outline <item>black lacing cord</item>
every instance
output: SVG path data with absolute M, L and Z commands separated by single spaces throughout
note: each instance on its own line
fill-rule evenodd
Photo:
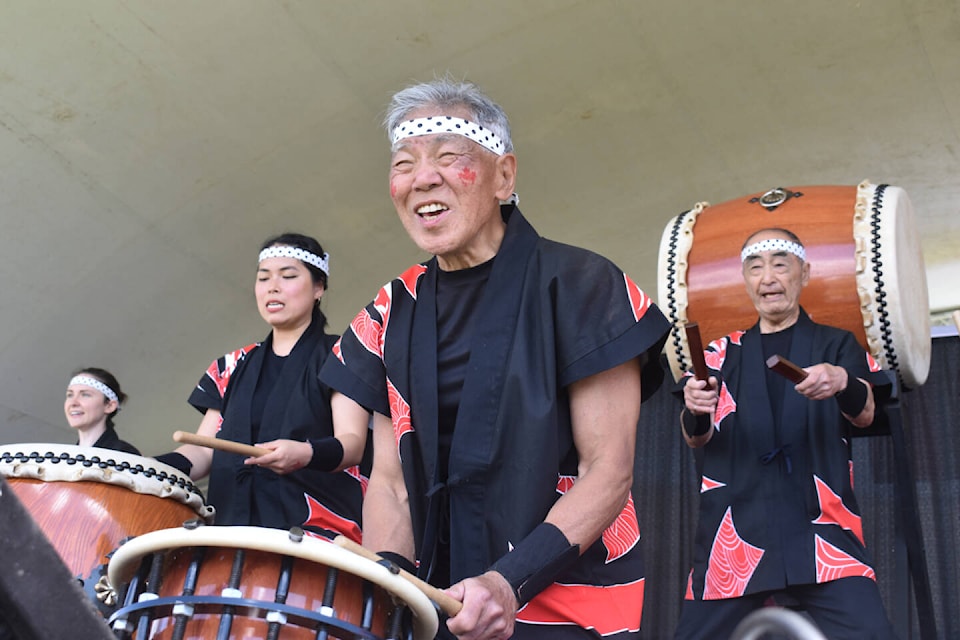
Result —
M 871 261 L 874 267 L 874 279 L 881 336 L 891 369 L 899 370 L 895 349 L 892 338 L 891 325 L 888 312 L 885 288 L 883 278 L 883 263 L 880 256 L 881 241 L 880 232 L 880 214 L 882 209 L 884 192 L 889 185 L 883 184 L 877 186 L 872 203 L 870 223 L 872 241 L 874 249 L 871 256 Z
M 70 466 L 78 464 L 88 468 L 97 467 L 103 469 L 109 468 L 134 475 L 142 475 L 147 478 L 154 478 L 185 490 L 202 498 L 202 494 L 197 487 L 183 478 L 151 467 L 145 467 L 141 464 L 132 465 L 126 461 L 118 462 L 111 458 L 104 459 L 96 455 L 88 457 L 83 454 L 72 456 L 66 453 L 55 454 L 51 452 L 40 453 L 35 451 L 30 453 L 18 452 L 12 453 L 5 451 L 0 454 L 0 462 L 7 464 L 17 462 L 22 463 L 33 462 L 37 463 L 62 464 Z
M 678 365 L 680 371 L 686 371 L 691 365 L 686 362 L 682 347 L 681 334 L 679 328 L 679 313 L 675 290 L 677 277 L 676 270 L 677 245 L 679 233 L 685 218 L 692 211 L 688 210 L 677 216 L 670 232 L 667 255 L 667 310 L 671 325 L 671 334 Z

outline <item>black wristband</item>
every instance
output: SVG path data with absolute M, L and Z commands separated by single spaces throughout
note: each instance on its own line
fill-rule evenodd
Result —
M 868 390 L 865 384 L 853 376 L 848 372 L 848 380 L 846 388 L 835 395 L 840 408 L 843 413 L 851 417 L 856 417 L 862 412 L 866 405 L 868 398 Z
M 579 545 L 571 545 L 560 529 L 549 523 L 544 522 L 539 525 L 513 549 L 495 562 L 489 569 L 499 572 L 511 586 L 517 599 L 519 606 L 523 606 L 544 589 L 554 582 L 555 577 L 576 562 L 579 557 Z
M 416 567 L 414 563 L 400 554 L 390 551 L 381 551 L 376 554 L 386 561 L 394 564 L 401 569 L 413 575 L 416 575 Z
M 185 456 L 178 452 L 174 451 L 156 456 L 155 459 L 160 462 L 175 468 L 182 473 L 189 476 L 191 470 L 193 465 L 191 461 Z
M 681 423 L 686 434 L 690 437 L 694 437 L 701 436 L 707 433 L 711 427 L 710 414 L 694 414 L 684 408 L 681 413 Z
M 341 443 L 333 436 L 319 439 L 311 439 L 308 441 L 312 447 L 313 451 L 312 457 L 310 461 L 306 466 L 310 469 L 329 472 L 335 470 L 340 464 L 343 459 L 344 451 Z

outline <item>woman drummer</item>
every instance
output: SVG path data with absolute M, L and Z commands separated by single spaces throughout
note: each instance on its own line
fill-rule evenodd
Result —
M 64 412 L 69 425 L 78 432 L 78 445 L 115 450 L 140 456 L 138 449 L 129 443 L 120 439 L 116 432 L 113 420 L 127 396 L 121 389 L 117 379 L 108 370 L 97 368 L 84 368 L 73 374 L 67 388 L 64 406 Z
M 204 414 L 197 434 L 250 444 L 269 450 L 264 456 L 249 457 L 189 444 L 157 458 L 198 479 L 209 475 L 208 502 L 216 508 L 216 525 L 243 525 L 279 528 L 303 527 L 328 536 L 343 534 L 359 541 L 363 478 L 358 467 L 364 453 L 368 433 L 333 428 L 330 392 L 316 377 L 338 336 L 325 334 L 326 319 L 319 306 L 328 283 L 328 256 L 314 238 L 289 232 L 266 240 L 260 251 L 255 290 L 258 311 L 272 330 L 263 341 L 232 351 L 212 363 L 189 398 L 189 403 Z

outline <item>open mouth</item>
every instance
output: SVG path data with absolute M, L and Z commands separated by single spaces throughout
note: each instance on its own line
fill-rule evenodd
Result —
M 447 211 L 448 207 L 439 203 L 431 203 L 418 207 L 416 210 L 417 215 L 429 219 L 433 218 Z

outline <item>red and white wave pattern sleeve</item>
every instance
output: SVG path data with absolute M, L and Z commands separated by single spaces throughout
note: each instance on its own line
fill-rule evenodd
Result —
M 651 305 L 652 302 L 650 297 L 644 293 L 642 289 L 628 276 L 624 273 L 624 279 L 628 298 L 630 302 L 630 307 L 634 315 L 635 321 L 639 322 Z
M 828 484 L 814 474 L 814 480 L 821 512 L 819 516 L 813 520 L 813 524 L 828 525 L 836 525 L 852 532 L 857 537 L 861 544 L 864 544 L 861 517 L 849 510 L 843 502 L 841 497 L 830 488 Z
M 819 536 L 815 536 L 816 575 L 817 583 L 822 583 L 847 577 L 865 577 L 876 580 L 875 572 L 871 567 L 859 561 L 835 546 L 829 543 Z
M 718 529 L 711 549 L 708 567 L 706 572 L 703 599 L 708 600 L 735 598 L 743 595 L 752 576 L 764 554 L 764 550 L 748 543 L 740 537 L 734 525 L 731 508 L 728 507 Z
M 626 504 L 612 524 L 602 533 L 602 541 L 607 552 L 606 563 L 612 562 L 622 557 L 639 543 L 640 537 L 639 523 L 636 514 L 635 505 L 631 491 Z M 557 492 L 562 496 L 572 488 L 576 481 L 576 476 L 562 475 L 558 477 Z
M 418 264 L 411 267 L 398 277 L 410 297 L 416 300 L 417 296 L 417 284 L 420 277 L 426 272 L 427 268 L 425 264 Z
M 391 416 L 395 438 L 398 448 L 401 439 L 403 435 L 414 430 L 412 423 L 409 403 L 405 400 L 398 390 L 388 378 L 387 385 Z
M 221 398 L 225 395 L 229 381 L 238 364 L 245 358 L 246 354 L 254 348 L 258 346 L 258 343 L 254 343 L 226 354 L 220 359 L 213 361 L 206 372 L 206 374 L 215 385 Z
M 735 412 L 737 407 L 736 403 L 725 382 L 723 382 L 720 389 L 717 407 L 714 416 L 714 427 L 719 432 L 722 421 L 729 415 Z
M 612 562 L 623 556 L 638 544 L 640 537 L 640 531 L 633 498 L 631 493 L 628 497 L 627 503 L 616 519 L 602 534 L 602 541 L 607 551 L 606 563 Z
M 369 352 L 382 360 L 383 355 L 381 346 L 382 324 L 373 318 L 365 308 L 358 313 L 350 324 L 350 328 L 360 344 Z M 341 352 L 340 358 L 342 362 L 343 357 Z
M 517 612 L 517 621 L 546 626 L 575 624 L 586 629 L 592 629 L 601 636 L 610 636 L 626 632 L 638 632 L 641 625 L 645 580 L 643 578 L 628 583 L 604 586 L 553 583 Z M 550 636 L 545 632 L 544 638 Z
M 558 478 L 557 488 L 556 490 L 558 494 L 563 495 L 572 488 L 576 481 L 576 476 L 568 475 L 559 475 Z
M 354 465 L 343 470 L 343 472 L 355 478 L 361 485 L 361 489 L 363 496 L 365 494 L 369 480 L 369 478 L 361 473 L 359 465 Z
M 641 624 L 645 579 L 642 578 L 619 584 L 598 585 L 553 583 L 517 612 L 517 620 L 530 624 L 549 626 L 573 623 L 587 629 L 594 629 L 601 637 L 626 632 L 637 632 Z M 603 543 L 608 551 L 607 562 L 623 555 L 639 541 L 639 532 L 632 495 L 617 520 L 603 533 Z M 577 480 L 575 476 L 558 476 L 557 492 L 562 495 L 571 489 Z
M 712 479 L 706 476 L 702 476 L 701 480 L 701 484 L 700 493 L 704 493 L 708 491 L 726 486 L 726 484 Z
M 303 493 L 308 509 L 308 516 L 303 526 L 313 526 L 342 534 L 360 545 L 362 537 L 359 523 L 342 517 L 331 510 L 310 495 Z
M 710 342 L 704 355 L 708 367 L 718 371 L 722 368 L 729 344 L 733 344 L 737 346 L 741 346 L 741 339 L 744 334 L 744 331 L 735 331 L 719 339 Z
M 708 349 L 704 350 L 704 357 L 706 365 L 711 369 L 716 371 L 720 371 L 725 360 L 727 349 L 728 339 L 725 337 L 714 341 L 709 344 Z
M 378 320 L 365 309 L 361 310 L 350 324 L 350 328 L 362 346 L 368 351 L 382 360 L 385 347 L 385 338 L 393 304 L 393 288 L 391 283 L 381 288 L 372 304 L 373 308 L 379 316 Z M 416 299 L 416 288 L 418 280 L 426 272 L 426 266 L 419 264 L 410 268 L 402 274 L 397 279 L 411 298 Z M 339 340 L 334 348 L 335 355 L 342 362 L 344 362 Z

